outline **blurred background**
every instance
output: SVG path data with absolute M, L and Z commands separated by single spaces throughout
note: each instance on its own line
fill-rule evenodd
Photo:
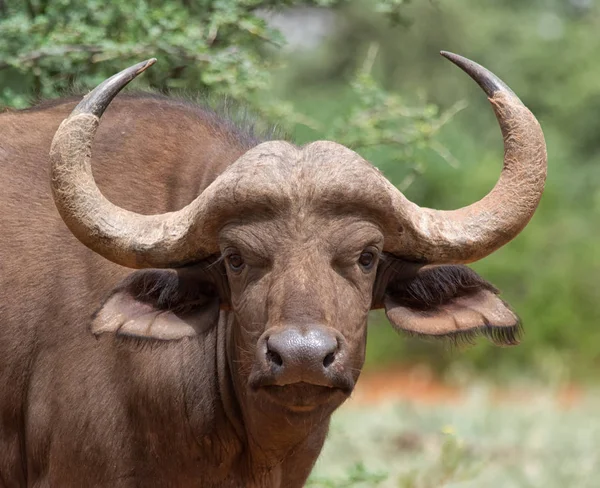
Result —
M 440 49 L 456 52 L 477 61 L 504 79 L 537 116 L 546 134 L 549 157 L 549 177 L 542 203 L 526 230 L 510 244 L 472 267 L 496 286 L 522 319 L 525 333 L 518 348 L 496 348 L 482 338 L 468 349 L 396 336 L 381 313 L 373 313 L 369 334 L 367 364 L 354 400 L 335 418 L 330 441 L 310 483 L 314 486 L 599 486 L 600 456 L 593 441 L 600 432 L 593 392 L 600 370 L 600 219 L 600 3 L 593 0 L 370 0 L 357 1 L 233 0 L 0 0 L 0 103 L 7 108 L 23 108 L 43 99 L 84 92 L 112 74 L 137 61 L 154 56 L 160 60 L 134 87 L 212 102 L 226 99 L 246 107 L 299 143 L 325 138 L 349 145 L 384 171 L 387 177 L 419 205 L 445 209 L 460 207 L 481 198 L 495 184 L 501 168 L 503 150 L 500 132 L 485 95 L 465 74 L 439 56 Z

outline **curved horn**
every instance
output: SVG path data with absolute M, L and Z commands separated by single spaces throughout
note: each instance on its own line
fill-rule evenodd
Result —
M 390 251 L 415 260 L 431 263 L 469 263 L 483 258 L 510 241 L 520 233 L 534 214 L 543 192 L 547 170 L 546 147 L 542 131 L 537 120 L 506 84 L 485 68 L 463 57 L 447 52 L 440 53 L 473 78 L 486 93 L 498 120 L 504 138 L 504 166 L 495 187 L 482 199 L 466 207 L 451 211 L 445 211 L 422 208 L 409 201 L 395 188 L 391 190 L 395 215 L 401 228 L 395 229 L 390 244 Z
M 97 253 L 118 264 L 133 268 L 157 268 L 172 267 L 198 258 L 198 252 L 206 242 L 195 240 L 193 249 L 186 239 L 192 227 L 197 224 L 195 216 L 201 215 L 205 202 L 201 195 L 194 201 L 179 211 L 156 215 L 141 215 L 116 206 L 106 199 L 95 184 L 91 167 L 91 148 L 99 123 L 99 119 L 112 100 L 124 86 L 157 61 L 151 59 L 126 69 L 103 82 L 84 98 L 61 125 L 54 136 L 50 153 L 52 190 L 58 211 L 71 232 L 83 243 Z

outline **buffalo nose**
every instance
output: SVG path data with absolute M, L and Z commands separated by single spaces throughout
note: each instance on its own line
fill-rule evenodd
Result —
M 291 327 L 286 327 L 269 335 L 266 346 L 266 360 L 272 371 L 278 375 L 282 383 L 290 383 L 298 381 L 305 381 L 320 384 L 327 383 L 328 370 L 332 367 L 338 358 L 342 341 L 340 335 L 335 330 L 321 326 L 314 326 L 303 329 Z

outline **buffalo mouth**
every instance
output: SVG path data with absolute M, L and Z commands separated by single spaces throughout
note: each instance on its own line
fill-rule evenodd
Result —
M 265 385 L 257 388 L 256 392 L 267 398 L 273 403 L 297 412 L 309 412 L 323 406 L 342 402 L 351 394 L 352 388 L 343 387 L 345 388 L 319 385 L 303 382 L 298 382 L 293 384 L 281 385 Z

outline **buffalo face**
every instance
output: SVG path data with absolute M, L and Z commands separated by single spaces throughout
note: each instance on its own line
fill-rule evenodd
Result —
M 367 317 L 372 304 L 372 291 L 378 263 L 383 247 L 383 234 L 375 224 L 350 215 L 333 217 L 299 212 L 280 219 L 259 223 L 229 225 L 221 233 L 220 239 L 231 293 L 231 306 L 238 325 L 234 330 L 236 350 L 239 354 L 239 370 L 253 393 L 266 396 L 274 402 L 299 410 L 310 410 L 320 404 L 340 401 L 352 391 L 364 360 Z

